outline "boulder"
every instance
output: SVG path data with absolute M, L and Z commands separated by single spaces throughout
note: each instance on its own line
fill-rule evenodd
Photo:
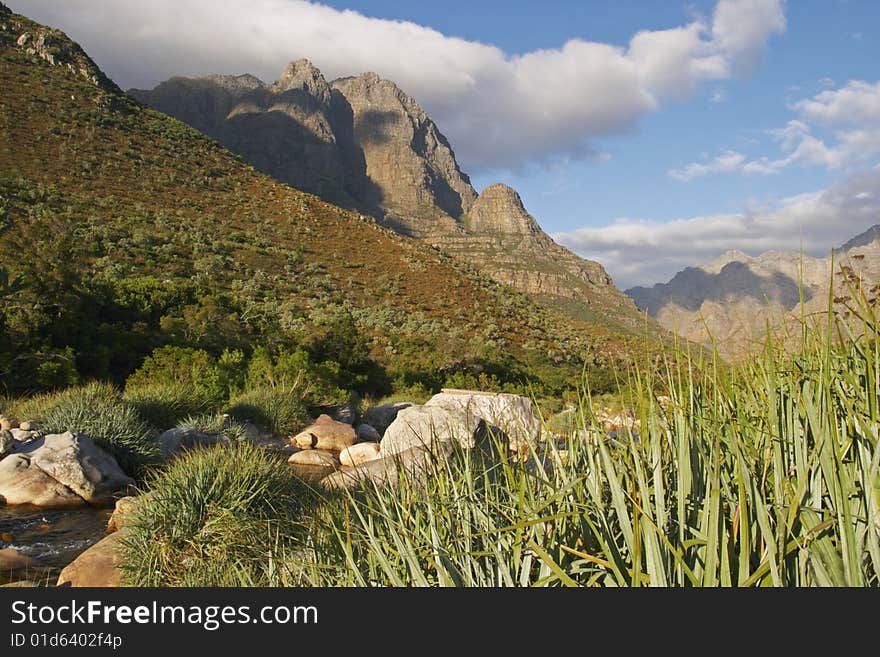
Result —
M 431 450 L 436 444 L 455 443 L 466 449 L 473 448 L 480 423 L 479 419 L 458 408 L 451 409 L 439 406 L 409 406 L 399 412 L 395 420 L 387 429 L 380 443 L 382 457 L 394 455 L 414 447 L 425 447 Z
M 90 437 L 67 432 L 63 434 L 51 434 L 29 442 L 17 444 L 12 453 L 0 462 L 0 495 L 6 504 L 30 504 L 50 508 L 69 508 L 81 506 L 87 503 L 96 506 L 105 506 L 113 503 L 115 495 L 135 483 L 121 469 L 113 457 L 96 445 Z
M 19 423 L 19 427 L 17 427 L 23 431 L 30 431 L 34 430 L 34 427 L 32 422 L 28 421 L 24 421 L 24 422 Z
M 15 445 L 15 439 L 10 430 L 2 430 L 0 433 L 0 460 L 10 452 L 11 452 Z
M 357 442 L 375 442 L 377 443 L 382 439 L 379 433 L 371 424 L 363 423 L 357 426 L 356 430 Z
M 0 575 L 8 576 L 14 573 L 33 571 L 42 567 L 40 562 L 14 549 L 7 548 L 5 549 L 0 549 Z
M 330 450 L 338 452 L 355 443 L 358 438 L 354 429 L 350 424 L 334 420 L 326 414 L 321 414 L 314 423 L 292 438 L 291 442 L 302 449 L 313 449 Z
M 331 413 L 332 419 L 353 426 L 357 415 L 357 409 L 353 403 L 345 403 L 334 408 Z
M 364 423 L 368 424 L 375 428 L 380 435 L 384 435 L 385 431 L 394 421 L 400 411 L 414 404 L 408 402 L 393 403 L 380 405 L 373 407 L 366 411 L 364 418 Z
M 380 445 L 375 442 L 363 442 L 351 446 L 345 449 L 340 453 L 339 458 L 341 465 L 348 467 L 354 467 L 362 463 L 380 458 Z
M 86 506 L 85 500 L 36 466 L 27 455 L 14 453 L 0 461 L 0 501 L 8 505 L 29 504 L 45 508 L 73 508 Z
M 122 573 L 119 567 L 122 562 L 120 553 L 121 542 L 130 530 L 124 529 L 107 536 L 82 553 L 71 563 L 62 570 L 55 586 L 84 587 L 117 587 L 122 586 Z
M 334 451 L 315 449 L 309 449 L 292 453 L 287 462 L 295 465 L 318 466 L 331 466 L 335 468 L 340 465 L 340 460 L 338 454 Z
M 133 480 L 125 474 L 112 456 L 96 445 L 90 437 L 69 432 L 62 434 L 51 434 L 42 439 L 42 445 L 30 453 L 31 464 L 66 486 L 93 506 L 106 506 L 114 503 L 116 494 L 134 484 Z M 26 443 L 24 447 L 36 443 Z
M 321 480 L 320 485 L 326 491 L 351 490 L 370 485 L 395 488 L 399 485 L 401 472 L 405 472 L 411 481 L 419 485 L 424 484 L 435 459 L 448 455 L 452 450 L 452 443 L 438 443 L 431 449 L 423 447 L 413 447 L 391 456 L 377 459 L 360 464 L 356 467 L 343 469 L 329 475 Z
M 140 498 L 135 496 L 126 496 L 117 500 L 112 514 L 108 521 L 107 528 L 108 532 L 118 531 L 128 526 L 133 518 L 138 502 Z
M 19 442 L 27 442 L 39 438 L 41 435 L 39 431 L 22 429 L 21 427 L 18 428 L 12 428 L 10 432 L 15 440 Z
M 429 407 L 438 407 L 465 412 L 470 416 L 484 420 L 490 428 L 499 429 L 508 437 L 510 450 L 533 449 L 538 440 L 541 429 L 540 420 L 534 412 L 529 398 L 518 395 L 503 393 L 494 393 L 448 389 L 444 389 L 438 394 L 433 396 L 424 406 Z
M 212 447 L 216 445 L 227 445 L 231 442 L 226 436 L 220 435 L 203 433 L 191 427 L 176 427 L 161 434 L 158 439 L 162 457 L 166 459 L 171 459 L 190 449 L 201 447 Z

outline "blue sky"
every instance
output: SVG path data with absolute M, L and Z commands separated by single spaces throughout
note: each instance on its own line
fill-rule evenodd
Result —
M 289 60 L 308 56 L 329 78 L 372 70 L 395 81 L 425 107 L 448 137 L 477 190 L 497 180 L 514 186 L 544 229 L 575 252 L 603 262 L 620 287 L 664 281 L 685 265 L 703 263 L 734 247 L 753 254 L 769 248 L 804 250 L 817 256 L 880 220 L 880 77 L 876 64 L 880 59 L 880 3 L 875 0 L 665 0 L 508 2 L 451 0 L 441 3 L 329 0 L 321 4 L 282 0 L 158 0 L 124 4 L 109 0 L 7 0 L 12 8 L 71 33 L 122 87 L 151 86 L 173 74 L 253 73 L 270 82 Z

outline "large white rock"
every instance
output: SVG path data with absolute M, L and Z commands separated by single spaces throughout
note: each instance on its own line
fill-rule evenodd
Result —
M 439 445 L 456 443 L 465 449 L 472 448 L 475 443 L 474 437 L 480 423 L 479 419 L 458 408 L 452 409 L 440 406 L 411 406 L 401 410 L 394 421 L 386 430 L 380 445 L 380 453 L 382 457 L 392 456 L 415 447 L 423 447 L 430 450 Z
M 541 430 L 540 420 L 534 412 L 529 398 L 514 394 L 444 389 L 425 403 L 425 407 L 437 407 L 464 412 L 470 417 L 484 420 L 490 428 L 499 429 L 506 434 L 511 450 L 520 450 L 536 446 Z
M 0 495 L 7 504 L 33 504 L 38 506 L 58 508 L 81 506 L 86 503 L 96 506 L 107 506 L 113 504 L 115 494 L 135 483 L 122 470 L 114 458 L 95 444 L 90 437 L 69 432 L 53 434 L 25 443 L 19 443 L 10 455 L 0 462 Z
M 361 488 L 370 485 L 395 488 L 399 485 L 401 472 L 418 486 L 424 484 L 435 460 L 446 456 L 452 451 L 452 444 L 447 442 L 437 444 L 430 449 L 422 447 L 413 447 L 394 455 L 369 461 L 352 468 L 345 468 L 329 475 L 320 481 L 321 487 L 329 491 Z

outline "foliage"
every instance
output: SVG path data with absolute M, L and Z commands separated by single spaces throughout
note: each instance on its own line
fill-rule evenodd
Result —
M 246 444 L 236 444 L 232 446 L 192 450 L 172 462 L 167 468 L 152 475 L 146 485 L 146 495 L 141 496 L 122 548 L 122 568 L 126 582 L 138 586 L 259 586 L 277 580 L 281 564 L 272 556 L 294 546 L 300 528 L 299 520 L 309 500 L 308 489 L 283 462 L 264 451 Z
M 122 398 L 136 410 L 140 417 L 152 426 L 162 431 L 172 428 L 187 416 L 203 414 L 217 409 L 220 405 L 214 395 L 202 388 L 179 382 L 160 380 L 156 382 L 145 382 L 138 386 L 127 387 Z
M 256 388 L 240 394 L 232 399 L 226 411 L 233 419 L 242 422 L 251 422 L 279 436 L 288 436 L 306 426 L 311 419 L 301 390 L 295 387 L 282 385 L 275 387 L 266 387 Z

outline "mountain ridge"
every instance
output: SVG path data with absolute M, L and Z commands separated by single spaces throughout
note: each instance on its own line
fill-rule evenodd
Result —
M 752 256 L 736 250 L 726 252 L 708 263 L 684 268 L 665 283 L 658 283 L 651 287 L 637 286 L 625 291 L 638 305 L 667 329 L 698 343 L 714 342 L 723 355 L 736 356 L 748 352 L 765 337 L 767 325 L 785 333 L 784 329 L 796 326 L 802 316 L 821 316 L 826 310 L 830 298 L 836 313 L 847 315 L 846 303 L 851 300 L 850 286 L 862 287 L 869 299 L 876 301 L 876 286 L 880 279 L 880 223 L 858 234 L 838 248 L 830 248 L 828 257 L 813 257 L 802 253 L 771 250 Z
M 557 391 L 578 380 L 581 367 L 611 368 L 634 349 L 629 339 L 600 326 L 569 319 L 488 278 L 436 248 L 391 231 L 372 220 L 271 179 L 188 125 L 136 103 L 105 77 L 66 35 L 0 7 L 0 214 L 5 231 L 0 242 L 0 263 L 12 279 L 26 282 L 0 303 L 0 383 L 9 391 L 33 391 L 96 378 L 125 379 L 153 349 L 164 345 L 207 350 L 218 355 L 265 346 L 277 355 L 303 349 L 330 378 L 343 376 L 319 363 L 338 362 L 353 378 L 335 383 L 349 390 L 437 389 L 448 382 L 463 385 L 515 386 L 531 382 Z M 25 32 L 53 45 L 50 53 L 29 48 Z M 238 77 L 229 84 L 253 86 L 253 80 Z
M 309 79 L 321 81 L 313 96 L 325 98 L 324 85 L 331 87 L 333 100 L 323 111 L 331 130 L 315 131 L 313 119 L 303 118 L 290 108 L 285 110 L 326 144 L 321 153 L 301 147 L 308 135 L 292 126 L 278 125 L 277 137 L 266 139 L 267 124 L 251 115 L 249 127 L 230 125 L 228 120 L 243 115 L 231 106 L 218 107 L 219 125 L 208 125 L 196 114 L 213 112 L 212 108 L 193 104 L 188 88 L 206 84 L 211 78 L 172 78 L 149 90 L 132 89 L 129 93 L 141 102 L 173 116 L 205 132 L 269 175 L 371 216 L 400 233 L 429 242 L 486 272 L 495 278 L 573 316 L 592 320 L 628 332 L 644 329 L 645 319 L 628 297 L 617 289 L 601 264 L 581 258 L 554 242 L 526 211 L 518 194 L 505 192 L 508 186 L 489 185 L 479 196 L 458 164 L 451 144 L 417 102 L 393 82 L 368 72 L 327 82 L 312 63 L 301 58 L 284 69 L 309 70 Z M 260 88 L 240 91 L 239 102 L 246 102 L 249 96 L 275 86 L 260 82 Z M 532 239 L 512 239 L 519 230 L 508 230 L 518 222 Z M 300 143 L 295 147 L 283 146 L 286 138 Z M 310 170 L 319 172 L 314 181 L 305 174 Z M 248 85 L 257 78 L 247 76 Z

